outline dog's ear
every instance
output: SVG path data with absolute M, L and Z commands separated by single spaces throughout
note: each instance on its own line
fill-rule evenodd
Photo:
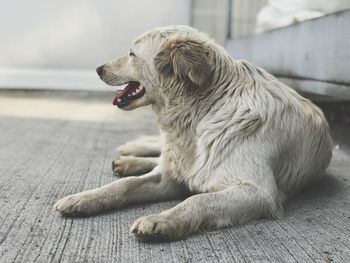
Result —
M 161 50 L 155 57 L 154 62 L 156 70 L 164 77 L 170 77 L 174 76 L 183 82 L 190 82 L 191 86 L 200 87 L 209 85 L 212 73 L 212 66 L 210 62 L 210 49 L 205 42 L 203 42 L 187 39 L 174 39 L 168 41 L 162 45 Z

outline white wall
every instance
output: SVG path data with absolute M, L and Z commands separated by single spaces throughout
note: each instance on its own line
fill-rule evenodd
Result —
M 198 29 L 206 33 L 211 37 L 215 39 L 217 43 L 224 44 L 225 42 L 227 33 L 228 5 L 228 0 L 193 0 L 193 26 Z
M 193 0 L 193 25 L 203 31 L 207 33 L 212 37 L 215 38 L 218 43 L 224 44 L 226 40 L 228 27 L 228 0 Z M 266 4 L 268 0 L 232 0 L 231 35 L 232 38 L 237 38 L 247 36 L 254 33 L 256 22 L 256 15 L 262 6 Z
M 0 68 L 29 69 L 60 69 L 89 70 L 127 51 L 130 41 L 144 31 L 153 27 L 175 24 L 188 24 L 190 19 L 190 6 L 188 0 L 76 0 L 61 0 L 57 1 L 49 0 L 0 0 Z
M 256 25 L 256 18 L 257 14 L 262 7 L 269 1 L 265 0 L 233 0 L 232 11 L 232 20 L 231 25 L 232 33 L 231 31 L 232 38 L 236 38 L 245 37 L 254 34 Z

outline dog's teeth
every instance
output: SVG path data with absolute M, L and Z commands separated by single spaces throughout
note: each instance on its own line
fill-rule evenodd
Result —
M 132 95 L 136 95 L 136 92 L 133 92 Z
M 122 100 L 118 98 L 117 101 L 118 103 Z

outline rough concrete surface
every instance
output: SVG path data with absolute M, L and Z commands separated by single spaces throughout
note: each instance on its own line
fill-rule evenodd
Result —
M 143 109 L 131 112 L 122 112 L 110 106 L 110 97 L 96 100 L 83 97 L 75 98 L 56 98 L 44 96 L 16 96 L 0 94 L 0 262 L 165 262 L 349 262 L 350 256 L 350 174 L 350 152 L 346 145 L 342 144 L 334 150 L 334 157 L 326 177 L 318 184 L 306 190 L 288 203 L 284 217 L 279 220 L 263 220 L 243 226 L 197 234 L 185 240 L 171 243 L 141 243 L 129 234 L 129 229 L 134 220 L 142 216 L 158 212 L 176 205 L 179 201 L 140 205 L 93 217 L 75 219 L 59 217 L 52 209 L 54 202 L 67 195 L 103 185 L 117 179 L 112 175 L 111 162 L 115 156 L 115 147 L 139 135 L 156 133 L 155 118 L 149 110 Z

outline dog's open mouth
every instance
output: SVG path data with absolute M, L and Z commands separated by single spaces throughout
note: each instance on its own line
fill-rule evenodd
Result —
M 121 108 L 126 106 L 130 104 L 131 101 L 136 100 L 142 97 L 145 93 L 145 89 L 139 82 L 135 81 L 130 81 L 127 86 L 122 90 L 117 91 L 117 92 L 113 100 L 113 105 L 116 105 Z

